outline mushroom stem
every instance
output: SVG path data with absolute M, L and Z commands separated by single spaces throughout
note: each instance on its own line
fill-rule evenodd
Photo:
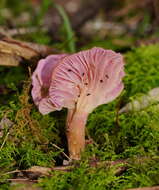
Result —
M 73 160 L 80 160 L 80 156 L 82 151 L 84 150 L 85 146 L 85 127 L 88 115 L 88 113 L 83 113 L 73 110 L 68 110 L 67 121 L 67 125 L 66 123 L 67 129 L 67 139 L 68 143 L 69 157 Z

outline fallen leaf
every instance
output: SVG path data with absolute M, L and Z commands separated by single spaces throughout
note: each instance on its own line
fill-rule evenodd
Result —
M 7 53 L 0 53 L 0 65 L 7 66 L 18 66 L 20 61 L 21 61 L 21 58 L 18 56 L 14 55 L 14 56 Z
M 35 43 L 31 43 L 18 40 L 14 40 L 14 39 L 2 36 L 0 42 L 0 65 L 7 66 L 18 66 L 21 60 L 23 59 L 30 60 L 34 58 L 44 57 L 48 55 L 53 52 L 53 49 L 49 47 L 44 45 L 40 45 Z

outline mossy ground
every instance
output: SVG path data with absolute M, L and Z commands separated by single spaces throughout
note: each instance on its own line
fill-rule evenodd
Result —
M 159 44 L 146 46 L 131 49 L 124 54 L 126 63 L 125 68 L 126 75 L 124 79 L 125 88 L 120 97 L 107 105 L 103 105 L 99 107 L 89 116 L 87 124 L 87 136 L 93 138 L 93 143 L 88 145 L 82 156 L 82 159 L 72 171 L 68 172 L 53 172 L 52 177 L 41 178 L 37 185 L 41 187 L 45 190 L 86 190 L 124 190 L 129 188 L 147 186 L 159 185 L 159 111 L 155 104 L 151 105 L 144 109 L 138 112 L 133 111 L 119 115 L 117 114 L 119 109 L 128 102 L 140 96 L 155 87 L 159 86 Z M 54 112 L 46 116 L 42 116 L 34 105 L 30 93 L 30 79 L 27 68 L 22 65 L 16 68 L 12 68 L 0 67 L 0 85 L 4 87 L 3 94 L 0 98 L 0 119 L 6 117 L 14 123 L 10 128 L 6 126 L 3 130 L 3 135 L 0 139 L 0 189 L 12 189 L 7 179 L 14 177 L 14 174 L 7 174 L 7 172 L 19 169 L 26 169 L 35 165 L 47 167 L 62 165 L 63 160 L 66 159 L 62 153 L 63 151 L 67 153 L 67 146 L 65 132 L 65 120 L 67 111 Z M 123 159 L 128 160 L 127 169 L 119 175 L 116 174 L 118 165 L 112 166 L 90 167 L 89 162 L 92 158 L 100 161 L 115 160 Z M 31 41 L 48 44 L 54 44 L 46 33 L 40 32 L 36 34 L 26 37 Z M 110 41 L 92 42 L 81 48 L 83 49 L 96 45 L 115 50 L 122 51 L 122 47 L 113 46 Z M 36 19 L 28 25 L 36 24 L 38 26 L 45 10 L 48 6 L 49 0 L 47 0 Z M 19 14 L 19 10 L 30 10 L 27 4 L 20 4 L 19 9 L 15 8 L 14 15 Z M 68 51 L 67 42 L 58 42 L 56 47 L 63 47 L 63 51 Z M 0 17 L 0 23 L 5 21 Z M 54 144 L 60 147 L 60 150 L 55 147 Z M 17 3 L 19 1 L 13 0 Z
M 94 143 L 88 146 L 82 160 L 74 170 L 70 172 L 54 172 L 51 178 L 42 178 L 38 184 L 46 190 L 54 188 L 55 189 L 101 189 L 124 189 L 142 186 L 150 186 L 159 184 L 159 111 L 156 105 L 152 105 L 139 112 L 133 112 L 117 115 L 117 111 L 121 106 L 151 89 L 159 85 L 159 44 L 145 47 L 136 48 L 125 54 L 126 66 L 125 64 L 126 76 L 124 80 L 125 86 L 124 91 L 118 99 L 107 105 L 103 105 L 96 109 L 89 117 L 87 124 L 88 133 L 93 139 Z M 0 155 L 0 165 L 1 185 L 2 189 L 8 188 L 8 182 L 6 185 L 6 179 L 13 176 L 4 174 L 10 171 L 17 169 L 25 169 L 35 165 L 51 167 L 55 165 L 60 165 L 65 158 L 60 151 L 67 152 L 65 133 L 65 124 L 66 110 L 59 112 L 55 112 L 45 116 L 41 116 L 31 100 L 30 91 L 30 81 L 24 82 L 23 90 L 19 92 L 18 88 L 16 88 L 16 82 L 9 74 L 5 79 L 9 85 L 15 86 L 13 92 L 10 96 L 7 105 L 1 105 L 0 112 L 0 116 L 9 118 L 15 124 L 10 128 L 5 128 L 3 137 L 0 140 L 4 144 L 1 148 Z M 112 167 L 107 167 L 93 168 L 88 165 L 90 159 L 97 157 L 101 161 L 112 160 L 129 159 L 128 169 L 120 175 L 116 175 L 116 166 Z M 56 149 L 52 144 L 55 144 L 62 148 L 60 150 Z M 18 69 L 11 69 L 12 74 L 17 73 Z M 28 78 L 23 73 L 25 81 Z M 140 162 L 138 160 L 138 158 L 144 159 Z

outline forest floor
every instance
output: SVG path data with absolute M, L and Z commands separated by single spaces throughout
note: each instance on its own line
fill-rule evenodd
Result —
M 84 36 L 76 34 L 76 31 L 70 27 L 69 20 L 64 10 L 59 5 L 58 9 L 63 20 L 63 24 L 59 30 L 58 36 L 52 37 L 41 23 L 50 2 L 51 1 L 47 0 L 41 7 L 34 20 L 30 16 L 33 12 L 28 3 L 19 4 L 19 8 L 11 7 L 13 12 L 7 12 L 9 9 L 3 7 L 4 12 L 0 17 L 1 26 L 0 29 L 0 44 L 6 38 L 36 43 L 45 45 L 45 49 L 43 57 L 50 53 L 59 53 L 66 52 L 70 53 L 97 46 L 123 53 L 125 64 L 124 90 L 118 98 L 109 104 L 100 106 L 90 114 L 87 123 L 87 139 L 91 141 L 87 146 L 85 151 L 82 155 L 81 161 L 78 161 L 69 166 L 62 165 L 68 160 L 68 153 L 65 132 L 65 123 L 67 110 L 57 111 L 44 116 L 41 115 L 34 104 L 30 93 L 31 89 L 31 73 L 34 69 L 39 58 L 34 59 L 26 58 L 28 52 L 18 55 L 20 58 L 20 64 L 15 58 L 15 54 L 10 54 L 14 66 L 9 65 L 5 67 L 2 61 L 1 45 L 0 48 L 0 134 L 0 189 L 5 190 L 10 189 L 23 190 L 27 189 L 62 190 L 124 190 L 133 188 L 159 186 L 159 108 L 157 100 L 138 110 L 133 109 L 125 113 L 119 114 L 119 110 L 130 101 L 139 100 L 153 88 L 159 87 L 159 53 L 158 32 L 148 38 L 140 34 L 147 22 L 146 17 L 140 31 L 135 35 L 131 33 L 121 33 L 124 29 L 120 24 L 117 28 L 118 34 L 104 34 L 99 31 L 88 38 L 90 32 L 86 26 L 83 31 L 88 34 Z M 24 46 L 23 42 L 18 43 L 18 51 L 23 51 Z M 24 34 L 19 33 L 15 26 L 18 23 L 19 28 L 23 29 Z M 15 16 L 15 20 L 8 24 L 11 13 Z M 11 26 L 9 30 L 5 28 L 6 23 Z M 25 17 L 19 16 L 22 11 Z M 10 47 L 11 42 L 9 39 L 8 43 Z M 99 21 L 99 17 L 95 18 Z

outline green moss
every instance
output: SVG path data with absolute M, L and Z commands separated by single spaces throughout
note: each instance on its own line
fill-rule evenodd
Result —
M 153 88 L 159 85 L 159 77 L 158 73 L 159 67 L 159 44 L 155 44 L 157 45 L 144 46 L 139 48 L 134 49 L 128 53 L 125 56 L 127 64 L 126 65 L 127 76 L 125 78 L 126 92 L 126 96 L 131 97 L 137 93 L 144 93 Z
M 56 172 L 54 173 L 52 178 L 48 179 L 48 177 L 41 181 L 40 186 L 41 186 L 46 190 L 51 190 L 53 186 L 55 190 L 58 189 L 60 189 L 65 190 L 63 189 L 69 190 L 70 188 L 74 190 L 77 189 L 81 190 L 84 189 L 90 189 L 94 190 L 95 189 L 102 190 L 107 189 L 111 186 L 116 183 L 119 177 L 115 176 L 114 174 L 115 168 L 111 168 L 107 167 L 95 169 L 96 168 L 90 168 L 86 162 L 82 163 L 81 163 L 79 168 L 74 169 L 73 172 L 66 173 L 60 172 Z
M 121 166 L 120 165 L 111 167 L 107 166 L 103 166 L 98 168 L 91 168 L 89 167 L 87 162 L 86 161 L 81 163 L 80 167 L 76 168 L 71 172 L 67 173 L 61 172 L 54 172 L 52 177 L 51 178 L 47 178 L 41 179 L 40 183 L 38 184 L 45 190 L 50 190 L 53 186 L 55 190 L 58 189 L 66 190 L 71 188 L 71 189 L 75 190 L 76 189 L 80 190 L 84 189 L 95 190 L 95 189 L 100 190 L 123 190 L 134 187 L 152 186 L 158 184 L 158 179 L 159 175 L 158 172 L 159 168 L 158 159 L 150 159 L 138 161 L 135 160 L 137 159 L 132 159 L 129 163 L 127 167 L 128 167 L 127 171 L 125 172 L 121 175 L 116 175 L 117 167 Z

